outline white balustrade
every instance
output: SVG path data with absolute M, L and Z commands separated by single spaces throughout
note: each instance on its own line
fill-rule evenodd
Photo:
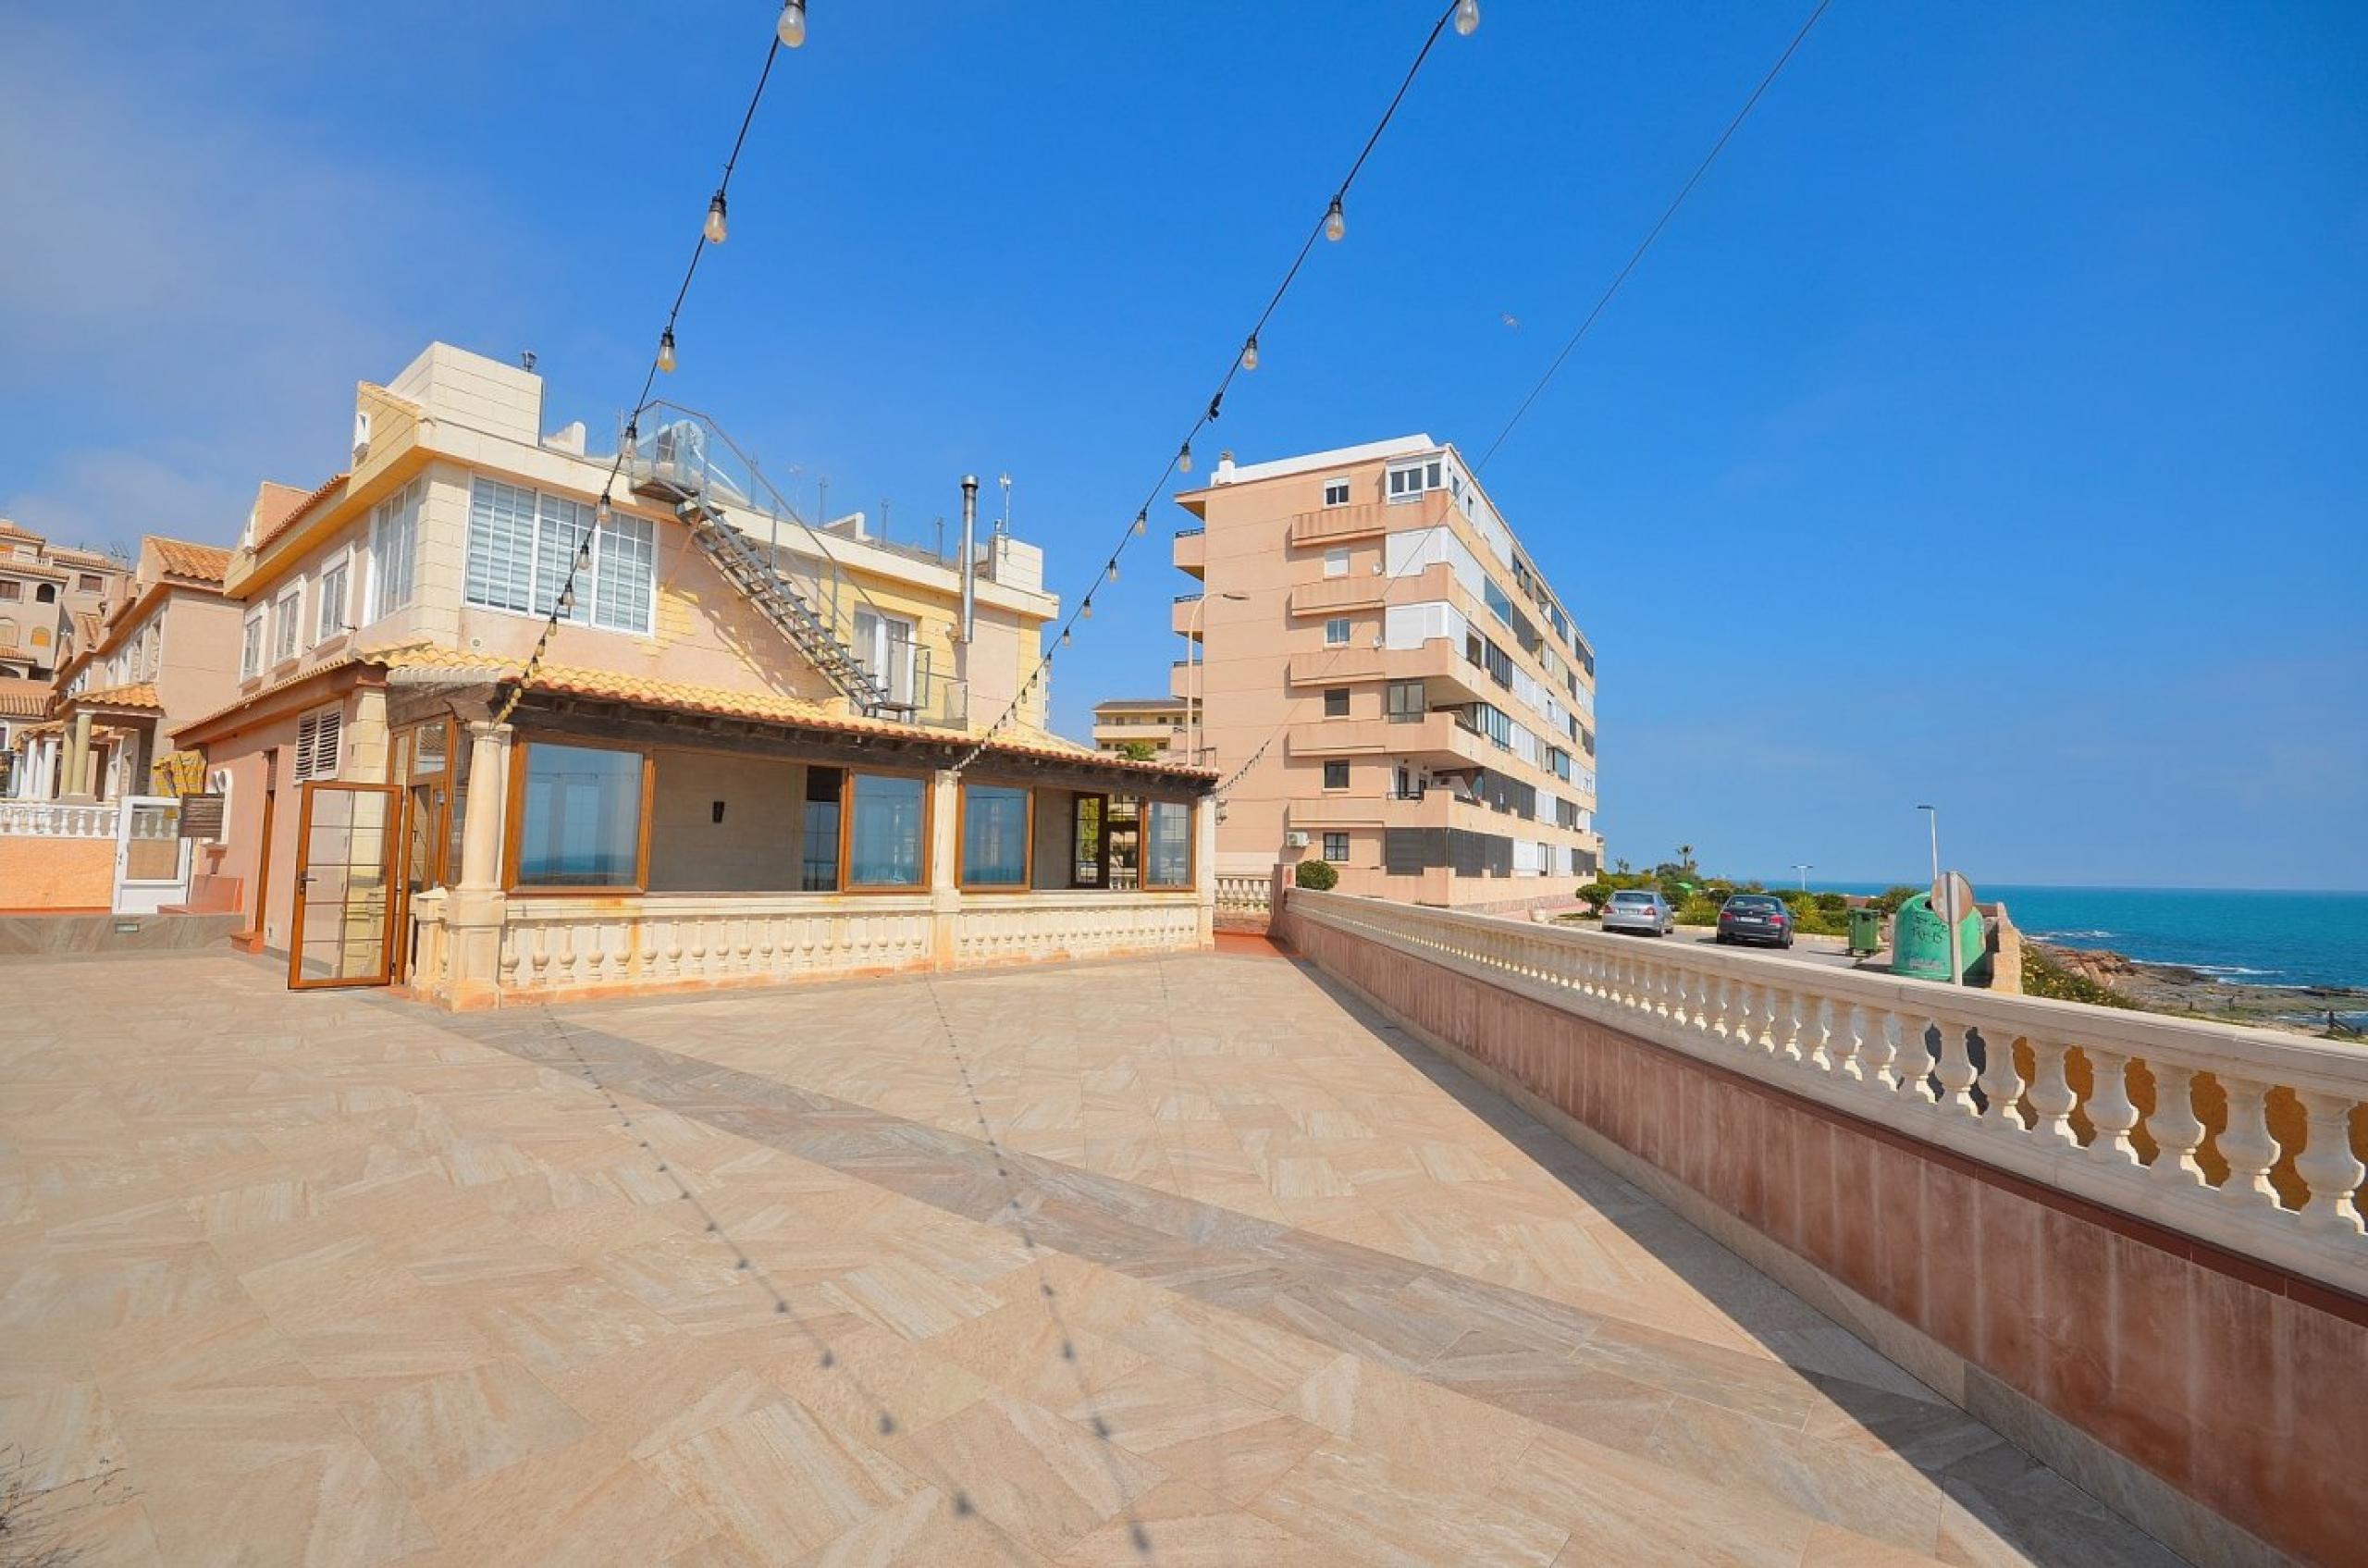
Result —
M 2277 1031 L 1977 990 L 1671 943 L 1660 944 L 1343 895 L 1290 891 L 1287 917 L 1425 959 L 2064 1191 L 2361 1294 L 2368 1294 L 2368 1246 L 2361 1205 L 2364 1168 L 2350 1144 L 2350 1120 L 2368 1097 L 2368 1051 Z M 2197 1075 L 2208 1073 L 2226 1095 L 2217 1131 L 2195 1112 Z M 2270 1176 L 2282 1166 L 2306 1193 L 2297 1209 L 2284 1204 Z M 2141 1065 L 2153 1084 L 2153 1109 L 2143 1112 L 2130 1095 L 2131 1073 Z M 2225 1180 L 2213 1186 L 2204 1169 L 2212 1150 L 2227 1165 Z M 2028 1082 L 2015 1056 L 2018 1041 L 2031 1053 Z M 2076 1056 L 2087 1068 L 2084 1092 L 2067 1068 Z M 1976 1066 L 1968 1036 L 1979 1036 L 1982 1060 Z M 2139 1133 L 2155 1153 L 2142 1164 Z
M 1219 872 L 1215 876 L 1216 907 L 1223 909 L 1244 911 L 1266 911 L 1271 907 L 1272 880 L 1269 874 L 1241 874 Z
M 73 804 L 47 801 L 0 801 L 0 835 L 18 836 L 113 839 L 117 834 L 120 804 Z
M 958 967 L 1067 958 L 1098 957 L 1194 948 L 1197 945 L 1198 907 L 1191 896 L 1080 892 L 967 895 L 955 920 L 955 963 Z

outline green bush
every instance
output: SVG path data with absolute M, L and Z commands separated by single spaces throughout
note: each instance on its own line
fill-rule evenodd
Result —
M 1695 896 L 1677 907 L 1676 917 L 1678 924 L 1692 926 L 1716 926 L 1722 900 L 1705 896 Z
M 1605 882 L 1597 881 L 1580 886 L 1576 891 L 1576 897 L 1589 907 L 1590 910 L 1599 914 L 1603 906 L 1609 902 L 1614 890 Z
M 1337 869 L 1329 862 L 1320 859 L 1308 859 L 1298 862 L 1294 874 L 1296 885 L 1300 888 L 1314 891 L 1329 891 L 1337 885 L 1338 879 Z
M 1844 914 L 1848 907 L 1846 895 L 1839 893 L 1819 892 L 1811 895 L 1818 910 L 1832 914 Z
M 1898 884 L 1891 887 L 1871 901 L 1872 907 L 1885 916 L 1895 914 L 1906 900 L 1925 890 L 1904 884 Z

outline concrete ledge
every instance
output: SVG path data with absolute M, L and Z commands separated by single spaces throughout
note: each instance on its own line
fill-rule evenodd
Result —
M 235 913 L 119 915 L 103 913 L 0 915 L 0 957 L 55 957 L 91 954 L 188 951 L 214 947 L 230 940 L 240 929 L 242 918 Z

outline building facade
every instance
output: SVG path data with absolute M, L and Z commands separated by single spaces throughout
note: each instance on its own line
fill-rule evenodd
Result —
M 0 676 L 51 680 L 65 658 L 79 627 L 87 635 L 120 598 L 130 570 L 122 559 L 93 550 L 60 546 L 7 520 L 0 518 Z
M 1188 644 L 1173 673 L 1173 695 L 1184 702 L 1184 754 L 1227 778 L 1218 837 L 1219 871 L 1239 876 L 1312 858 L 1333 863 L 1344 891 L 1456 907 L 1506 906 L 1567 895 L 1598 870 L 1603 845 L 1596 828 L 1595 652 L 1454 448 L 1419 435 L 1244 466 L 1222 458 L 1207 486 L 1177 498 L 1200 522 L 1176 537 L 1174 563 L 1200 585 L 1175 602 L 1172 625 Z
M 1187 704 L 1180 697 L 1133 698 L 1110 698 L 1094 705 L 1092 737 L 1098 750 L 1117 754 L 1147 747 L 1153 755 L 1166 755 L 1175 749 Z
M 240 619 L 236 696 L 174 732 L 226 796 L 227 846 L 197 901 L 247 910 L 249 947 L 286 956 L 291 985 L 399 983 L 447 1006 L 1191 946 L 1209 941 L 1213 814 L 1206 773 L 1109 758 L 1045 733 L 1041 687 L 986 745 L 982 733 L 1021 692 L 1056 605 L 1034 548 L 999 535 L 952 559 L 870 538 L 859 518 L 812 526 L 727 456 L 730 439 L 700 416 L 654 406 L 624 429 L 613 452 L 589 452 L 580 423 L 546 434 L 543 379 L 530 372 L 437 343 L 388 384 L 358 389 L 352 465 L 309 491 L 265 486 L 226 574 Z

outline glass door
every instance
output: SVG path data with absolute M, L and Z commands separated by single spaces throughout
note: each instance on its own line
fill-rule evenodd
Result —
M 388 982 L 398 786 L 309 781 L 302 787 L 295 889 L 294 938 L 290 945 L 290 986 L 299 988 L 385 984 Z

